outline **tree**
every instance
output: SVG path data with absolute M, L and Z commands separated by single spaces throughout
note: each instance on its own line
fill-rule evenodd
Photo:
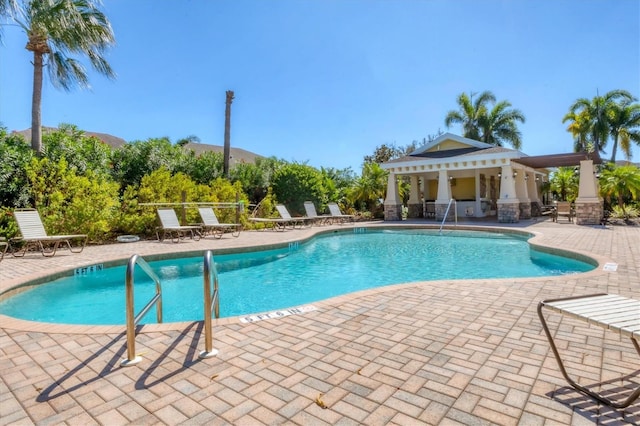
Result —
M 575 169 L 571 167 L 559 167 L 552 175 L 550 181 L 550 190 L 559 195 L 561 201 L 574 201 L 577 196 L 578 190 L 578 178 Z
M 616 154 L 619 145 L 621 150 L 627 159 L 631 159 L 631 147 L 630 143 L 633 142 L 640 145 L 640 104 L 624 98 L 620 103 L 614 105 L 611 110 L 611 115 L 609 118 L 609 132 L 613 140 L 613 147 L 612 151 L 611 162 L 615 164 Z
M 448 112 L 445 118 L 445 124 L 448 129 L 453 124 L 461 124 L 463 129 L 463 137 L 476 140 L 480 140 L 482 134 L 481 117 L 487 115 L 487 104 L 495 102 L 496 99 L 493 93 L 489 91 L 483 91 L 477 99 L 473 102 L 474 92 L 469 96 L 465 93 L 460 94 L 457 99 L 457 102 L 460 107 L 458 111 L 452 110 Z
M 182 150 L 179 146 L 172 145 L 168 138 L 161 138 L 159 139 L 150 139 L 146 141 L 136 141 L 128 143 L 119 149 L 112 151 L 112 163 L 113 165 L 112 174 L 115 180 L 120 182 L 122 192 L 130 185 L 139 185 L 143 177 L 160 168 L 163 167 L 170 171 L 174 171 L 182 156 Z
M 30 163 L 33 156 L 33 152 L 25 142 L 24 138 L 19 134 L 8 134 L 6 128 L 0 127 L 0 172 L 0 206 L 15 208 L 28 207 L 30 200 L 30 192 L 29 181 L 26 172 L 26 166 Z
M 380 200 L 384 198 L 387 186 L 388 172 L 380 167 L 378 163 L 365 163 L 361 177 L 357 180 L 348 195 L 349 201 L 354 205 L 360 207 L 364 205 L 366 209 L 370 211 L 374 216 L 381 203 Z
M 626 217 L 625 206 L 625 198 L 637 199 L 640 194 L 640 169 L 634 165 L 606 167 L 602 172 L 599 179 L 600 191 L 603 196 L 608 199 L 615 198 L 623 213 Z
M 445 117 L 445 124 L 448 128 L 453 124 L 461 124 L 463 129 L 463 136 L 472 139 L 501 147 L 506 142 L 510 144 L 516 149 L 520 149 L 522 144 L 521 135 L 517 127 L 517 122 L 525 123 L 525 118 L 521 111 L 509 108 L 513 105 L 507 101 L 496 102 L 495 95 L 489 91 L 484 91 L 473 101 L 474 92 L 469 96 L 464 93 L 460 94 L 457 100 L 459 110 L 450 110 Z M 494 104 L 492 108 L 488 109 L 490 104 Z
M 85 56 L 96 71 L 110 78 L 114 78 L 115 74 L 103 55 L 106 49 L 114 43 L 114 35 L 108 19 L 97 7 L 97 0 L 40 0 L 28 2 L 23 14 L 13 14 L 13 20 L 26 32 L 28 39 L 26 49 L 33 53 L 34 74 L 33 79 L 32 110 L 32 148 L 37 152 L 42 152 L 41 121 L 41 107 L 43 76 L 43 70 L 46 64 L 51 83 L 56 87 L 69 91 L 75 86 L 88 87 L 88 77 L 84 66 L 70 54 Z M 9 0 L 0 0 L 3 4 L 14 3 Z
M 566 130 L 570 132 L 574 139 L 574 152 L 588 152 L 593 149 L 593 144 L 590 137 L 590 126 L 588 114 L 584 111 L 580 111 L 579 113 L 571 112 L 564 117 L 563 122 L 571 121 Z
M 292 215 L 303 215 L 305 211 L 303 203 L 306 201 L 312 201 L 317 204 L 326 204 L 327 200 L 327 190 L 324 185 L 324 179 L 322 173 L 313 167 L 303 164 L 291 163 L 293 164 L 287 164 L 276 170 L 272 178 L 271 185 L 275 196 L 278 202 L 286 205 Z
M 574 139 L 578 128 L 581 135 L 588 134 L 589 142 L 593 143 L 594 150 L 603 153 L 611 130 L 610 125 L 612 119 L 615 115 L 615 111 L 618 107 L 617 100 L 630 101 L 634 100 L 629 92 L 622 90 L 614 90 L 607 93 L 603 96 L 598 95 L 590 100 L 586 98 L 581 98 L 575 101 L 570 107 L 569 111 L 563 119 L 563 122 L 572 121 L 568 129 L 574 134 Z M 581 122 L 573 126 L 578 119 Z
M 479 121 L 482 131 L 481 141 L 496 146 L 502 146 L 506 141 L 516 149 L 521 149 L 522 144 L 521 135 L 517 127 L 516 122 L 525 123 L 525 116 L 518 109 L 510 109 L 511 105 L 508 101 L 500 101 L 485 115 L 481 116 Z
M 231 105 L 234 98 L 234 92 L 230 90 L 226 91 L 225 112 L 225 121 L 224 144 L 223 151 L 224 155 L 223 172 L 225 178 L 229 179 L 229 171 L 230 149 L 230 129 L 231 125 L 230 121 L 231 113 Z

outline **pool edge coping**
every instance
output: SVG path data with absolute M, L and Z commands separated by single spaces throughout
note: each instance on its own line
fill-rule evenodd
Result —
M 572 250 L 550 246 L 541 241 L 544 237 L 543 233 L 535 231 L 496 226 L 468 225 L 444 226 L 446 231 L 457 230 L 484 231 L 494 233 L 507 233 L 528 236 L 527 243 L 532 247 L 541 251 L 587 262 L 595 266 L 591 271 L 571 275 L 571 277 L 589 277 L 608 274 L 602 267 L 613 260 L 606 257 L 578 250 Z M 476 281 L 501 283 L 508 282 L 527 282 L 533 278 L 551 281 L 566 281 L 566 275 L 558 276 L 511 278 L 455 279 L 422 281 L 390 284 L 385 286 L 362 290 L 296 306 L 289 307 L 286 309 L 298 308 L 305 305 L 314 305 L 318 310 L 354 299 L 378 293 L 382 293 L 402 288 L 417 287 L 427 285 L 439 285 L 450 282 Z M 126 330 L 126 325 L 86 325 L 47 323 L 20 319 L 0 314 L 0 328 L 17 331 L 73 334 L 77 335 L 94 334 L 123 334 Z M 217 254 L 257 251 L 282 248 L 293 242 L 305 242 L 319 235 L 335 233 L 350 232 L 355 228 L 440 229 L 440 225 L 426 224 L 391 224 L 384 222 L 380 223 L 369 223 L 348 228 L 316 229 L 308 236 L 278 243 L 250 245 L 241 247 L 216 249 Z M 22 282 L 15 283 L 0 294 L 0 298 L 9 297 L 21 288 L 26 288 L 44 283 L 43 279 L 52 276 L 62 277 L 82 265 L 73 268 L 64 268 L 48 274 L 41 273 Z M 203 323 L 204 319 L 200 320 L 154 324 L 139 325 L 136 334 L 170 331 L 181 331 L 193 324 Z M 151 261 L 182 257 L 195 257 L 194 253 L 202 253 L 203 249 L 182 252 L 160 253 L 144 256 Z M 212 318 L 212 326 L 235 325 L 248 325 L 252 323 L 243 324 L 239 319 L 252 315 L 260 315 L 266 312 L 258 312 L 250 314 L 221 318 Z M 116 266 L 126 264 L 129 256 L 106 259 L 100 263 Z

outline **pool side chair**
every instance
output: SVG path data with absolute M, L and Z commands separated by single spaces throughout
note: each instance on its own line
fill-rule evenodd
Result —
M 72 253 L 78 253 L 82 252 L 89 237 L 85 234 L 57 235 L 48 235 L 41 220 L 39 213 L 36 209 L 18 209 L 14 211 L 14 216 L 19 228 L 21 236 L 11 239 L 11 241 L 23 245 L 21 249 L 12 253 L 16 257 L 23 257 L 30 248 L 35 247 L 46 257 L 51 257 L 55 255 L 58 248 L 62 245 L 66 245 Z M 76 242 L 75 247 L 71 242 Z
M 157 213 L 161 226 L 156 230 L 156 234 L 159 241 L 164 241 L 168 235 L 174 243 L 179 243 L 187 234 L 192 239 L 199 240 L 201 236 L 201 227 L 193 225 L 180 225 L 178 218 L 174 209 L 172 208 L 158 208 Z
M 559 217 L 566 217 L 569 222 L 573 222 L 573 209 L 570 202 L 558 201 L 555 205 L 554 220 L 552 221 L 557 222 Z
M 310 225 L 314 219 L 307 217 L 292 217 L 287 208 L 282 204 L 276 205 L 276 209 L 282 218 L 289 221 L 291 226 L 294 228 L 300 228 L 306 225 Z
M 541 300 L 538 304 L 537 312 L 545 334 L 561 372 L 566 381 L 575 389 L 605 404 L 618 409 L 627 407 L 640 397 L 640 384 L 631 382 L 629 386 L 624 386 L 626 399 L 620 400 L 621 395 L 620 391 L 599 393 L 594 390 L 595 385 L 581 385 L 570 377 L 543 312 L 543 308 L 551 312 L 603 328 L 609 334 L 618 333 L 620 338 L 625 337 L 630 339 L 636 351 L 640 356 L 640 300 L 633 299 L 613 294 L 602 293 L 556 299 Z M 556 333 L 562 340 L 583 338 L 581 336 L 575 336 L 573 332 L 569 332 L 565 331 Z M 571 364 L 578 368 L 578 357 L 572 358 L 566 358 L 574 360 Z M 604 356 L 608 355 L 606 350 L 601 350 Z M 568 348 L 564 346 L 563 352 L 568 352 Z M 612 395 L 617 396 L 615 400 L 609 397 Z M 624 362 L 618 361 L 622 367 Z
M 283 219 L 282 217 L 274 218 L 249 217 L 249 221 L 253 222 L 255 224 L 259 224 L 262 226 L 255 229 L 260 230 L 264 230 L 268 228 L 281 232 L 286 230 L 288 226 L 292 225 L 290 219 Z
M 9 246 L 9 244 L 4 237 L 0 237 L 0 261 L 2 261 L 7 250 Z
M 327 224 L 331 222 L 331 215 L 318 215 L 314 203 L 311 201 L 305 201 L 304 206 L 306 213 L 307 217 L 309 217 L 314 223 L 319 225 L 323 225 Z
M 329 209 L 333 220 L 337 220 L 339 224 L 340 223 L 344 223 L 350 221 L 354 221 L 354 215 L 344 214 L 342 212 L 339 207 L 337 203 L 333 202 L 328 204 Z
M 220 223 L 212 207 L 198 207 L 199 213 L 202 220 L 202 225 L 203 235 L 210 233 L 216 238 L 221 238 L 226 231 L 231 231 L 233 237 L 239 237 L 241 230 L 241 224 L 231 223 Z

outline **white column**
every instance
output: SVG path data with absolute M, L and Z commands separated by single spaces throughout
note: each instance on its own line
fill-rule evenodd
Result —
M 420 204 L 421 202 L 419 192 L 419 183 L 418 176 L 416 175 L 411 175 L 410 178 L 410 196 L 408 202 L 408 204 Z
M 501 167 L 501 173 L 500 196 L 500 200 L 506 200 L 517 201 L 515 180 L 513 176 L 513 170 L 510 165 L 506 165 Z
M 391 172 L 388 177 L 388 181 L 386 198 L 384 202 L 385 205 L 395 205 L 400 204 L 398 193 L 398 189 L 397 185 L 396 174 Z
M 592 160 L 584 160 L 580 162 L 579 191 L 576 202 L 589 201 L 599 201 L 598 184 Z
M 527 174 L 528 178 L 527 182 L 526 180 L 528 194 L 531 201 L 534 202 L 540 202 L 540 201 L 536 179 L 535 173 L 531 173 L 533 174 Z
M 514 179 L 516 191 L 516 195 L 521 202 L 529 202 L 528 190 L 527 183 L 525 179 L 525 172 L 522 170 L 517 170 L 513 172 L 518 174 Z
M 438 191 L 436 199 L 436 203 L 441 204 L 447 204 L 451 198 L 451 190 L 448 175 L 446 170 L 440 170 L 438 177 Z

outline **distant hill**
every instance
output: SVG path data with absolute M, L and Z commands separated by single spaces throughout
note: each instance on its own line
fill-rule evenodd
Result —
M 96 137 L 109 146 L 114 149 L 122 147 L 127 142 L 123 139 L 109 134 L 87 131 L 83 132 L 88 136 L 92 136 Z M 31 128 L 19 131 L 14 131 L 11 133 L 20 134 L 24 137 L 27 142 L 31 142 Z M 42 134 L 50 133 L 54 132 L 58 130 L 57 128 L 42 126 Z
M 230 166 L 242 163 L 255 163 L 256 158 L 265 158 L 255 153 L 239 148 L 231 147 L 230 152 Z M 119 149 L 127 143 L 124 139 L 108 134 L 88 131 L 83 132 L 88 136 L 94 136 L 113 149 Z M 225 147 L 218 145 L 211 145 L 200 143 L 196 143 L 190 142 L 185 145 L 183 149 L 189 149 L 195 152 L 196 156 L 206 152 L 216 152 L 223 153 Z M 19 131 L 14 131 L 11 133 L 21 134 L 28 143 L 31 139 L 31 128 Z M 42 127 L 42 134 L 54 132 L 58 128 L 48 127 Z

